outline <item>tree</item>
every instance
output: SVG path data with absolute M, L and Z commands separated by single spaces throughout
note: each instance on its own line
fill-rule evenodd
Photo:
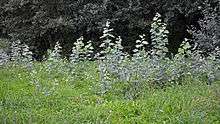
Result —
M 167 24 L 169 32 L 169 51 L 175 53 L 185 37 L 191 37 L 186 28 L 192 25 L 199 29 L 199 25 L 197 21 L 203 17 L 204 4 L 205 0 L 197 0 L 193 1 L 185 0 L 178 1 L 156 0 L 88 0 L 80 0 L 76 1 L 70 0 L 1 0 L 0 5 L 0 37 L 6 33 L 11 40 L 16 40 L 18 39 L 30 46 L 30 48 L 34 53 L 35 57 L 39 58 L 44 54 L 45 54 L 48 48 L 52 49 L 58 40 L 63 48 L 63 55 L 69 55 L 74 42 L 81 35 L 85 37 L 85 41 L 92 40 L 95 47 L 98 47 L 98 44 L 102 41 L 98 38 L 102 35 L 102 29 L 107 19 L 111 22 L 115 32 L 114 33 L 122 37 L 124 46 L 126 51 L 130 51 L 134 48 L 136 39 L 138 39 L 140 34 L 146 34 L 146 39 L 151 44 L 150 35 L 150 26 L 157 11 L 162 15 L 163 19 Z M 219 6 L 218 0 L 207 0 L 212 10 Z

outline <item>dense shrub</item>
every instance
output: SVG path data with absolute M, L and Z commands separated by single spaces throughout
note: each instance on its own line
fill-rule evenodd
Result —
M 211 10 L 210 4 L 206 2 L 205 4 L 207 5 L 205 9 L 203 10 L 204 18 L 200 20 L 199 19 L 200 30 L 196 30 L 195 28 L 192 32 L 193 34 L 193 40 L 196 45 L 194 46 L 198 48 L 197 49 L 201 50 L 205 53 L 207 54 L 216 49 L 214 48 L 220 47 L 220 23 L 220 19 L 219 15 L 217 11 L 219 11 L 220 9 L 220 8 L 217 8 L 213 10 Z
M 48 50 L 41 63 L 35 60 L 29 46 L 20 40 L 15 38 L 10 46 L 11 52 L 8 54 L 0 48 L 0 122 L 7 123 L 106 123 L 206 123 L 218 123 L 220 115 L 219 111 L 219 84 L 217 84 L 220 80 L 220 49 L 216 47 L 206 56 L 202 48 L 203 42 L 196 42 L 195 46 L 191 45 L 192 40 L 185 38 L 178 49 L 177 54 L 170 54 L 168 50 L 168 37 L 169 33 L 167 25 L 160 14 L 156 12 L 156 16 L 152 20 L 150 33 L 151 43 L 148 42 L 146 34 L 141 34 L 136 40 L 132 55 L 125 52 L 122 44 L 124 40 L 121 36 L 116 36 L 109 20 L 103 28 L 98 49 L 94 52 L 93 41 L 87 40 L 82 36 L 77 39 L 72 48 L 70 57 L 67 59 L 62 55 L 63 51 L 62 41 L 57 41 L 52 49 Z M 214 35 L 208 35 L 201 30 L 202 34 L 208 37 Z M 197 34 L 195 37 L 199 38 Z
M 48 0 L 44 1 L 40 0 L 5 0 L 1 1 L 0 14 L 0 36 L 7 34 L 14 40 L 18 39 L 28 44 L 33 52 L 35 57 L 39 57 L 46 53 L 48 48 L 52 49 L 58 40 L 63 48 L 63 55 L 69 55 L 74 42 L 81 36 L 85 36 L 85 40 L 91 39 L 96 49 L 101 41 L 99 38 L 102 34 L 102 30 L 101 30 L 107 19 L 111 22 L 116 34 L 120 36 L 124 39 L 122 44 L 125 50 L 131 52 L 135 45 L 134 41 L 138 38 L 139 34 L 146 34 L 146 40 L 151 44 L 150 35 L 150 26 L 153 18 L 156 12 L 161 13 L 163 18 L 167 23 L 169 32 L 169 51 L 175 53 L 176 53 L 179 46 L 185 37 L 189 38 L 191 36 L 187 31 L 187 27 L 193 25 L 197 28 L 201 26 L 196 22 L 203 17 L 203 12 L 207 7 L 207 3 L 203 0 L 190 1 L 186 0 L 178 1 L 157 0 L 151 1 L 147 0 L 125 0 L 121 1 L 115 0 L 99 0 L 91 1 L 87 0 L 75 1 L 66 0 L 62 1 L 54 0 Z M 210 5 L 209 9 L 213 12 L 214 9 L 219 9 L 219 0 L 207 0 Z
M 18 40 L 12 44 L 12 50 L 10 60 L 12 61 L 8 62 L 9 59 L 2 59 L 1 65 L 12 65 L 13 67 L 17 67 L 21 66 L 29 71 L 30 80 L 31 84 L 35 85 L 38 90 L 49 95 L 54 91 L 58 81 L 57 77 L 63 77 L 62 80 L 68 83 L 73 82 L 76 80 L 91 76 L 93 75 L 88 75 L 86 70 L 88 67 L 91 59 L 95 57 L 96 66 L 94 71 L 97 71 L 99 75 L 97 90 L 96 90 L 99 94 L 103 95 L 109 92 L 116 85 L 120 83 L 126 87 L 120 92 L 123 92 L 125 98 L 130 99 L 136 99 L 139 95 L 146 87 L 163 88 L 179 85 L 185 85 L 184 82 L 189 79 L 192 80 L 206 82 L 210 85 L 215 81 L 219 80 L 220 66 L 220 60 L 219 56 L 220 50 L 217 46 L 214 51 L 205 56 L 201 50 L 197 49 L 193 49 L 193 46 L 189 44 L 191 40 L 186 38 L 185 39 L 180 46 L 176 55 L 168 56 L 168 36 L 169 32 L 166 28 L 166 23 L 161 19 L 161 15 L 157 13 L 153 20 L 151 27 L 151 39 L 152 43 L 150 45 L 146 40 L 146 34 L 140 35 L 140 39 L 136 40 L 135 50 L 133 49 L 134 54 L 130 55 L 123 50 L 122 41 L 124 40 L 119 36 L 114 36 L 109 20 L 103 29 L 103 34 L 100 38 L 101 42 L 99 51 L 93 51 L 94 49 L 90 41 L 84 44 L 84 38 L 80 37 L 74 44 L 69 60 L 63 57 L 62 56 L 62 47 L 58 41 L 52 50 L 48 50 L 48 55 L 44 57 L 45 61 L 38 65 L 34 63 L 30 49 L 26 44 L 22 43 Z M 42 87 L 47 87 L 46 89 Z

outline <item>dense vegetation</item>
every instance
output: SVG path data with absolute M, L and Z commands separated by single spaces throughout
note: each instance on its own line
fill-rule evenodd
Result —
M 96 123 L 195 123 L 219 123 L 220 117 L 220 83 L 220 50 L 216 46 L 208 55 L 204 55 L 202 50 L 193 48 L 189 39 L 185 38 L 181 44 L 176 55 L 170 55 L 168 45 L 168 35 L 167 24 L 162 21 L 160 13 L 156 13 L 155 17 L 152 20 L 150 33 L 151 43 L 147 42 L 145 34 L 139 36 L 135 43 L 135 47 L 132 55 L 125 52 L 122 43 L 123 41 L 120 36 L 115 36 L 110 21 L 107 21 L 103 29 L 98 52 L 93 46 L 91 41 L 84 43 L 84 36 L 80 37 L 73 45 L 69 59 L 62 57 L 62 49 L 60 42 L 56 42 L 55 46 L 52 50 L 48 50 L 41 63 L 33 58 L 33 54 L 29 46 L 19 40 L 12 42 L 9 56 L 6 52 L 1 52 L 0 71 L 0 115 L 2 123 Z
M 150 1 L 146 0 L 80 0 L 76 1 L 68 0 L 1 0 L 0 5 L 0 123 L 6 124 L 11 123 L 37 123 L 41 124 L 68 123 L 153 123 L 215 123 L 220 123 L 220 31 L 219 0 L 196 0 L 192 2 L 188 0 L 175 1 L 159 0 Z
M 123 40 L 123 46 L 126 51 L 131 52 L 135 45 L 135 41 L 141 33 L 146 35 L 146 40 L 151 44 L 150 34 L 150 30 L 153 17 L 158 12 L 162 15 L 163 19 L 167 24 L 167 27 L 170 33 L 168 37 L 169 41 L 169 51 L 173 53 L 177 53 L 178 48 L 184 39 L 185 38 L 192 38 L 192 33 L 188 33 L 187 30 L 191 30 L 192 26 L 197 30 L 199 30 L 206 36 L 200 36 L 200 40 L 196 40 L 203 46 L 207 47 L 207 43 L 217 45 L 219 46 L 219 9 L 219 0 L 196 0 L 192 1 L 186 0 L 177 1 L 159 0 L 86 0 L 8 0 L 1 0 L 0 5 L 0 36 L 8 38 L 13 41 L 18 39 L 28 44 L 33 52 L 35 57 L 38 58 L 45 54 L 48 48 L 52 49 L 58 40 L 63 48 L 63 55 L 69 55 L 74 42 L 81 36 L 84 36 L 85 41 L 92 40 L 94 48 L 97 48 L 101 42 L 99 38 L 102 34 L 102 29 L 106 21 L 109 20 L 112 24 L 115 31 L 115 35 L 121 36 Z M 202 25 L 197 22 L 202 19 L 207 19 L 204 21 L 208 22 L 208 29 L 202 29 Z M 211 37 L 216 38 L 215 43 Z M 210 51 L 209 47 L 204 49 Z M 213 22 L 215 27 L 213 29 Z
M 47 95 L 40 89 L 51 87 L 46 84 L 48 82 L 54 83 L 48 78 L 51 75 L 41 75 L 44 77 L 44 81 L 39 88 L 35 85 L 29 83 L 31 77 L 27 77 L 28 72 L 18 67 L 17 68 L 0 70 L 0 123 L 5 124 L 18 124 L 23 123 L 50 124 L 77 123 L 75 124 L 90 123 L 112 123 L 119 124 L 136 123 L 140 124 L 155 123 L 159 124 L 164 123 L 170 124 L 171 123 L 184 123 L 192 124 L 196 123 L 207 124 L 207 123 L 218 124 L 220 119 L 220 88 L 219 81 L 210 86 L 205 85 L 206 82 L 203 82 L 196 80 L 189 79 L 184 81 L 184 86 L 178 86 L 167 88 L 163 90 L 149 88 L 145 87 L 136 100 L 130 100 L 129 97 L 124 94 L 124 91 L 129 84 L 124 84 L 118 83 L 107 93 L 101 96 L 97 91 L 97 87 L 99 84 L 99 79 L 96 64 L 90 62 L 82 72 L 76 72 L 81 75 L 74 79 L 74 81 L 65 81 L 65 77 L 61 76 L 57 77 L 58 85 L 55 85 L 55 89 L 53 90 L 53 94 Z

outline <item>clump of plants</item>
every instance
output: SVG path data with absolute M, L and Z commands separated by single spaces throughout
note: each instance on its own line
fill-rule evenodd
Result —
M 218 54 L 212 54 L 214 53 L 220 53 L 217 47 L 213 53 L 208 56 L 204 56 L 200 50 L 194 49 L 190 44 L 190 39 L 185 39 L 182 43 L 179 49 L 177 54 L 172 57 L 168 57 L 168 47 L 167 49 L 168 41 L 168 36 L 167 36 L 169 32 L 166 28 L 166 24 L 161 21 L 161 16 L 158 12 L 153 20 L 151 27 L 151 34 L 152 46 L 150 50 L 144 49 L 150 47 L 148 42 L 144 39 L 145 35 L 140 35 L 140 40 L 136 40 L 136 47 L 133 51 L 135 55 L 129 56 L 126 54 L 118 54 L 120 59 L 113 59 L 115 55 L 110 52 L 103 58 L 100 64 L 100 70 L 101 74 L 100 78 L 102 87 L 105 86 L 111 89 L 111 85 L 116 85 L 113 82 L 123 82 L 126 86 L 122 92 L 126 95 L 125 96 L 131 99 L 135 98 L 139 93 L 147 89 L 145 87 L 163 88 L 178 85 L 184 85 L 183 83 L 190 79 L 195 81 L 204 80 L 210 85 L 217 79 L 217 74 L 220 71 L 219 66 L 219 61 Z M 104 34 L 110 30 L 106 30 L 103 34 L 107 37 L 111 36 L 113 38 L 111 34 L 106 35 Z M 114 51 L 114 47 L 108 47 L 108 51 Z M 121 75 L 125 76 L 127 77 L 123 78 L 127 80 L 121 80 Z M 114 43 L 111 43 L 111 40 L 108 40 L 110 45 L 114 46 Z M 108 91 L 106 87 L 104 93 Z M 106 83 L 106 81 L 112 82 L 111 83 Z M 131 94 L 128 96 L 125 94 Z M 102 63 L 105 62 L 105 64 Z
M 84 78 L 93 77 L 93 75 L 88 75 L 86 69 L 90 66 L 90 62 L 96 63 L 96 70 L 93 71 L 99 71 L 99 84 L 97 93 L 104 95 L 113 90 L 119 86 L 123 87 L 119 91 L 126 99 L 135 99 L 141 95 L 148 87 L 161 88 L 172 87 L 178 85 L 182 85 L 189 80 L 206 80 L 207 84 L 211 85 L 217 78 L 220 71 L 219 64 L 220 66 L 220 60 L 219 56 L 220 51 L 218 47 L 207 56 L 190 44 L 191 40 L 186 38 L 182 43 L 177 54 L 172 56 L 173 57 L 168 56 L 168 36 L 169 32 L 166 27 L 168 26 L 163 22 L 159 13 L 157 13 L 153 19 L 150 32 L 151 32 L 151 37 L 152 45 L 145 38 L 145 34 L 140 35 L 138 40 L 136 40 L 136 44 L 133 55 L 130 55 L 124 52 L 122 44 L 123 40 L 120 36 L 114 36 L 112 32 L 115 30 L 111 28 L 111 24 L 108 20 L 103 30 L 103 35 L 99 38 L 103 41 L 100 45 L 101 52 L 95 53 L 94 52 L 92 41 L 85 42 L 83 36 L 78 39 L 74 42 L 74 46 L 72 48 L 72 53 L 68 59 L 61 57 L 62 48 L 58 41 L 53 50 L 48 50 L 48 56 L 43 63 L 33 62 L 32 53 L 27 45 L 23 44 L 18 40 L 12 43 L 12 47 L 10 59 L 15 65 L 22 65 L 32 71 L 28 71 L 31 83 L 35 86 L 37 91 L 47 95 L 53 94 L 58 86 L 61 80 L 74 85 L 74 80 L 83 80 Z M 1 52 L 0 57 L 3 58 L 8 58 Z M 1 59 L 0 63 L 5 63 L 6 59 Z M 44 76 L 45 72 L 47 76 Z

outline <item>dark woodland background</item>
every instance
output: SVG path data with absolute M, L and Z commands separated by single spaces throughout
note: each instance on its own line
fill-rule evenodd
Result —
M 192 38 L 192 33 L 188 32 L 187 30 L 193 27 L 197 30 L 201 30 L 201 26 L 198 21 L 205 18 L 204 11 L 211 13 L 215 13 L 215 17 L 216 22 L 215 26 L 219 27 L 220 14 L 219 13 L 219 0 L 0 0 L 0 38 L 5 38 L 11 41 L 19 39 L 29 45 L 36 58 L 40 59 L 46 52 L 48 48 L 53 48 L 56 42 L 59 41 L 63 48 L 63 55 L 69 55 L 74 42 L 81 36 L 85 36 L 85 41 L 92 40 L 95 47 L 99 45 L 100 41 L 99 37 L 102 35 L 103 27 L 108 19 L 109 20 L 116 36 L 121 36 L 123 40 L 123 45 L 128 52 L 132 50 L 139 35 L 142 34 L 146 34 L 146 38 L 150 43 L 150 26 L 153 18 L 156 12 L 161 14 L 164 22 L 168 23 L 169 37 L 169 51 L 172 53 L 176 53 L 179 46 L 184 38 Z M 220 28 L 214 32 L 216 35 L 219 47 L 220 45 Z M 211 40 L 205 38 L 202 40 Z

